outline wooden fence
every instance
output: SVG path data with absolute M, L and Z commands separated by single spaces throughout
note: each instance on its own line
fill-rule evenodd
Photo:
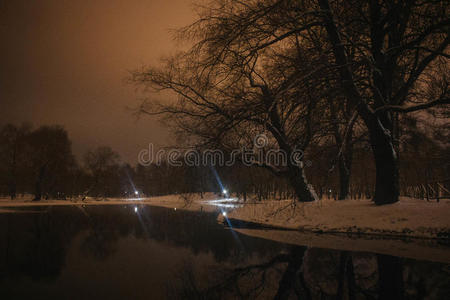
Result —
M 450 199 L 450 179 L 439 181 L 429 183 L 406 187 L 402 194 L 409 197 L 424 199 L 428 201 L 436 200 L 438 202 L 442 199 Z

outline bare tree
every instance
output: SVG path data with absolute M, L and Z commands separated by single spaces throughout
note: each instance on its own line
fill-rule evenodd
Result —
M 42 126 L 29 134 L 27 138 L 28 152 L 30 167 L 35 187 L 34 192 L 35 196 L 34 200 L 37 201 L 41 200 L 42 196 L 48 197 L 63 192 L 63 186 L 69 175 L 69 170 L 74 164 L 74 157 L 71 151 L 71 143 L 64 128 L 57 126 Z
M 399 191 L 399 180 L 397 152 L 394 146 L 395 113 L 407 113 L 449 103 L 448 84 L 446 78 L 442 78 L 442 86 L 432 93 L 426 91 L 430 88 L 430 82 L 426 79 L 428 75 L 433 73 L 437 64 L 448 64 L 449 24 L 449 5 L 444 1 L 375 1 L 355 3 L 351 10 L 343 1 L 318 0 L 324 24 L 347 99 L 355 105 L 368 130 L 376 165 L 376 186 L 374 200 L 376 204 L 386 204 L 398 201 Z M 346 10 L 353 11 L 350 20 L 359 23 L 357 39 L 353 38 L 350 32 L 355 30 L 354 26 L 349 24 L 342 12 L 344 5 Z M 356 79 L 354 65 L 367 65 L 366 80 L 360 83 Z M 358 55 L 350 58 L 347 51 L 347 46 L 360 44 Z
M 310 38 L 304 38 L 294 33 L 280 45 L 274 46 L 268 51 L 256 52 L 245 48 L 253 41 L 227 40 L 229 35 L 234 36 L 230 31 L 248 30 L 244 24 L 238 23 L 236 28 L 228 28 L 236 22 L 245 22 L 246 14 L 241 14 L 227 5 L 216 11 L 214 9 L 205 14 L 199 22 L 181 32 L 188 36 L 192 35 L 197 42 L 189 51 L 165 60 L 163 68 L 144 68 L 133 73 L 133 81 L 145 84 L 155 91 L 170 90 L 179 97 L 171 103 L 145 102 L 140 109 L 141 113 L 169 116 L 168 121 L 178 131 L 192 138 L 196 147 L 212 146 L 231 151 L 243 147 L 251 148 L 255 137 L 262 132 L 269 136 L 267 150 L 273 149 L 282 150 L 289 159 L 297 151 L 305 151 L 310 144 L 324 137 L 330 124 L 323 121 L 324 113 L 328 108 L 327 93 L 329 89 L 321 79 L 321 70 L 317 70 L 316 63 L 323 67 L 323 72 L 327 71 L 320 53 L 316 53 Z M 255 164 L 268 169 L 275 174 L 288 178 L 300 201 L 313 201 L 318 197 L 307 180 L 302 162 L 295 163 L 288 159 L 286 166 L 273 165 L 270 161 L 255 160 Z M 259 17 L 252 17 L 258 25 Z M 266 20 L 271 27 L 271 19 Z
M 30 131 L 30 125 L 26 124 L 23 124 L 19 127 L 12 124 L 6 124 L 0 131 L 0 158 L 2 166 L 5 169 L 3 174 L 7 174 L 6 183 L 8 187 L 8 192 L 11 199 L 16 199 L 17 188 L 19 176 L 24 176 L 24 170 L 26 149 L 26 138 Z
M 102 196 L 104 197 L 119 194 L 112 191 L 116 191 L 119 184 L 119 161 L 121 157 L 109 147 L 103 146 L 87 152 L 84 157 L 84 163 L 87 170 L 92 179 L 91 185 L 86 194 L 93 194 L 96 196 Z
M 311 1 L 256 0 L 243 2 L 235 0 L 218 1 L 202 9 L 198 21 L 181 33 L 197 41 L 190 53 L 203 57 L 197 65 L 187 67 L 186 71 L 202 69 L 202 73 L 196 71 L 190 76 L 190 81 L 176 87 L 182 94 L 194 83 L 202 82 L 202 86 L 209 88 L 218 81 L 210 82 L 211 76 L 222 75 L 233 80 L 246 78 L 254 89 L 261 89 L 259 95 L 267 99 L 271 92 L 278 100 L 273 84 L 265 85 L 259 81 L 261 70 L 257 60 L 273 61 L 271 54 L 281 48 L 288 48 L 294 39 L 303 41 L 314 40 L 321 46 L 321 52 L 314 48 L 309 53 L 310 61 L 319 62 L 319 54 L 332 58 L 331 63 L 326 59 L 326 66 L 335 73 L 337 82 L 341 85 L 343 96 L 356 110 L 367 128 L 376 167 L 376 184 L 374 200 L 377 205 L 398 202 L 399 188 L 398 153 L 395 148 L 396 115 L 407 113 L 449 103 L 447 77 L 435 71 L 439 68 L 448 66 L 449 21 L 448 17 L 450 8 L 446 1 L 338 1 L 319 0 Z M 286 83 L 304 84 L 300 77 L 310 74 L 317 79 L 321 78 L 319 72 L 325 65 L 317 62 L 317 68 L 310 72 L 294 73 Z M 242 107 L 247 113 L 246 119 L 254 119 L 262 106 L 251 100 Z M 234 104 L 231 99 L 242 99 L 242 82 L 231 90 L 234 95 L 226 105 Z M 228 122 L 223 122 L 221 129 L 235 128 L 237 111 L 233 111 Z M 219 111 L 224 108 L 206 97 L 203 108 Z M 225 65 L 237 70 L 247 69 L 241 76 L 221 67 Z M 193 100 L 198 103 L 204 91 L 193 89 L 191 93 L 198 94 Z M 280 129 L 268 113 L 273 132 Z M 430 76 L 439 77 L 439 85 L 431 84 Z M 211 111 L 190 111 L 197 118 L 200 112 L 206 112 L 211 117 Z M 153 79 L 163 79 L 160 74 L 150 73 Z M 172 67 L 167 73 L 174 74 L 180 70 Z M 315 89 L 319 88 L 321 80 L 315 80 Z M 268 100 L 266 109 L 273 108 Z M 166 112 L 180 114 L 179 110 Z M 301 64 L 296 70 L 303 69 Z

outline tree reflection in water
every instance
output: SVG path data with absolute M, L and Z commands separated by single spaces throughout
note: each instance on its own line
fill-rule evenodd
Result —
M 294 246 L 289 253 L 276 255 L 263 263 L 217 269 L 213 268 L 210 273 L 215 275 L 206 284 L 197 277 L 191 264 L 185 264 L 176 276 L 176 280 L 167 286 L 167 298 L 176 299 L 315 299 L 444 299 L 450 294 L 449 266 L 436 263 L 419 262 L 414 260 L 384 255 L 359 252 L 352 252 Z
M 24 295 L 50 295 L 68 299 L 78 299 L 84 295 L 93 293 L 119 299 L 126 295 L 132 295 L 137 285 L 139 289 L 137 298 L 156 297 L 210 299 L 238 298 L 289 299 L 443 299 L 450 294 L 449 281 L 449 266 L 445 264 L 420 261 L 370 253 L 352 252 L 294 246 L 241 234 L 225 228 L 216 221 L 217 214 L 212 213 L 192 212 L 145 206 L 139 207 L 137 214 L 132 206 L 109 206 L 105 207 L 66 207 L 62 208 L 48 207 L 32 208 L 37 213 L 9 214 L 0 214 L 0 290 L 10 292 L 8 299 L 18 298 Z M 111 268 L 96 274 L 102 278 L 89 277 L 89 273 L 100 267 L 105 262 Z M 142 256 L 132 261 L 135 249 L 140 249 Z M 122 275 L 130 279 L 128 285 L 120 279 Z M 58 288 L 62 279 L 66 283 L 65 288 Z M 81 261 L 81 276 L 76 272 Z M 114 277 L 114 273 L 122 273 L 120 277 Z M 167 282 L 166 288 L 158 282 Z M 153 256 L 149 254 L 156 253 L 160 256 Z M 160 252 L 153 251 L 156 246 Z

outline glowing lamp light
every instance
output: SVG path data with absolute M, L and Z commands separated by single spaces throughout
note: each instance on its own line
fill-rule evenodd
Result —
M 138 191 L 135 191 L 135 195 L 138 195 Z
M 135 213 L 137 213 L 138 209 L 136 206 L 134 209 Z
M 222 214 L 225 218 L 227 214 L 224 210 L 224 212 L 222 212 Z
M 226 194 L 227 194 L 227 190 L 225 189 L 223 189 L 223 193 Z

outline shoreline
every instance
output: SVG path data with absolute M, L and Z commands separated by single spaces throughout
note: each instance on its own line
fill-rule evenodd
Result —
M 0 213 L 31 213 L 36 211 L 22 209 L 43 206 L 80 206 L 123 205 L 146 205 L 193 211 L 216 212 L 227 211 L 227 218 L 234 227 L 239 228 L 239 224 L 245 224 L 244 228 L 253 228 L 271 230 L 282 230 L 316 234 L 329 234 L 356 237 L 368 237 L 390 239 L 411 239 L 446 241 L 450 241 L 450 201 L 438 203 L 426 202 L 422 200 L 406 198 L 395 204 L 383 206 L 372 205 L 368 200 L 348 200 L 336 201 L 324 200 L 312 203 L 297 203 L 296 206 L 289 207 L 290 200 L 280 201 L 247 202 L 243 203 L 234 198 L 226 199 L 218 199 L 213 193 L 209 193 L 200 198 L 197 194 L 190 203 L 186 203 L 177 195 L 173 195 L 145 198 L 113 198 L 99 199 L 89 198 L 85 201 L 55 200 L 40 200 L 42 201 L 0 199 Z M 217 221 L 229 227 L 222 214 L 218 213 Z
M 329 231 L 309 229 L 301 227 L 299 228 L 276 226 L 268 224 L 244 221 L 239 219 L 227 218 L 231 225 L 231 226 L 223 219 L 218 220 L 221 224 L 234 230 L 247 229 L 254 230 L 273 230 L 291 232 L 295 232 L 307 234 L 322 235 L 329 235 L 346 237 L 352 239 L 364 238 L 374 240 L 387 240 L 418 241 L 437 241 L 448 242 L 450 247 L 450 237 L 419 236 L 411 235 L 406 235 L 399 233 L 387 233 L 367 232 L 337 231 L 329 230 Z M 239 223 L 244 224 L 244 226 L 238 225 Z

